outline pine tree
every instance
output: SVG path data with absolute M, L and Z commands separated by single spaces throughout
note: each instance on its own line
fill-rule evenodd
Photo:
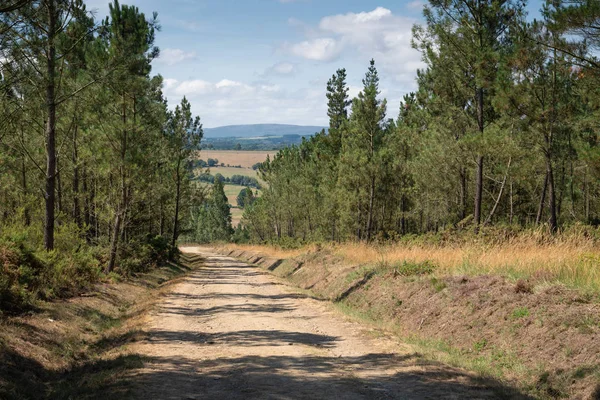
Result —
M 520 0 L 430 0 L 430 7 L 425 8 L 424 13 L 428 28 L 427 35 L 420 27 L 416 27 L 415 34 L 418 47 L 432 49 L 431 45 L 440 47 L 445 46 L 453 50 L 455 62 L 464 64 L 469 73 L 463 77 L 466 85 L 472 86 L 474 95 L 472 101 L 475 106 L 474 115 L 480 136 L 484 136 L 486 128 L 495 117 L 492 102 L 494 95 L 494 84 L 502 55 L 503 43 L 509 32 L 510 25 L 522 18 L 524 3 Z M 483 186 L 484 159 L 483 150 L 477 155 L 474 212 L 474 219 L 477 232 L 481 222 L 483 199 Z M 429 41 L 428 35 L 433 38 L 435 45 Z
M 116 71 L 111 77 L 110 86 L 112 90 L 108 95 L 117 94 L 118 98 L 112 100 L 120 103 L 120 109 L 115 110 L 113 118 L 117 118 L 114 126 L 112 146 L 116 150 L 118 171 L 120 179 L 120 197 L 116 207 L 111 241 L 109 262 L 105 271 L 110 272 L 114 267 L 116 261 L 119 241 L 131 201 L 130 192 L 132 180 L 131 175 L 131 158 L 135 150 L 135 142 L 131 140 L 140 132 L 138 108 L 143 92 L 147 88 L 148 78 L 151 68 L 150 62 L 158 55 L 158 49 L 154 47 L 156 14 L 153 21 L 148 22 L 144 14 L 137 7 L 122 5 L 116 0 L 109 6 L 110 16 L 105 19 L 102 28 L 102 36 L 105 40 L 106 48 L 110 58 L 110 62 L 125 67 Z
M 347 77 L 345 69 L 338 69 L 328 82 L 327 84 L 328 114 L 330 119 L 329 126 L 329 133 L 331 140 L 331 144 L 334 154 L 338 154 L 341 148 L 341 137 L 342 133 L 341 129 L 344 123 L 348 122 L 348 108 L 352 102 L 349 99 L 348 93 L 349 89 L 346 82 Z
M 340 163 L 340 178 L 343 183 L 342 197 L 345 199 L 346 205 L 356 215 L 353 223 L 357 239 L 371 240 L 373 231 L 373 215 L 375 207 L 376 187 L 378 182 L 379 152 L 383 143 L 387 102 L 378 99 L 379 92 L 379 79 L 374 60 L 371 60 L 369 68 L 363 80 L 363 89 L 354 100 L 352 106 L 352 112 L 347 133 L 344 137 L 343 146 Z
M 193 118 L 189 101 L 184 97 L 181 102 L 170 115 L 167 124 L 167 135 L 168 145 L 170 149 L 168 153 L 168 161 L 172 163 L 173 177 L 175 185 L 175 209 L 173 219 L 173 231 L 171 245 L 175 247 L 177 239 L 180 233 L 180 209 L 182 197 L 186 180 L 192 172 L 191 167 L 191 158 L 200 148 L 200 144 L 203 134 L 202 125 L 199 117 Z

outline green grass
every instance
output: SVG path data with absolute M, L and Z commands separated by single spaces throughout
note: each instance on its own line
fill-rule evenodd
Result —
M 515 308 L 512 313 L 511 316 L 513 319 L 519 319 L 524 318 L 530 315 L 530 312 L 528 308 L 526 307 L 517 307 L 519 308 Z
M 400 264 L 394 268 L 395 273 L 399 275 L 404 276 L 425 275 L 433 273 L 437 267 L 430 261 L 426 261 L 418 263 L 404 261 Z

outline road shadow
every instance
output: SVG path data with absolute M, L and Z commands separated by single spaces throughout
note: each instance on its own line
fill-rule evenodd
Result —
M 178 358 L 155 358 L 148 360 L 149 370 L 142 374 L 132 374 L 129 378 L 133 386 L 137 388 L 136 396 L 141 399 L 151 395 L 155 398 L 206 399 L 472 399 L 531 399 L 527 395 L 494 381 L 475 377 L 433 362 L 423 361 L 418 353 L 399 355 L 374 353 L 358 357 L 278 356 L 249 356 L 234 358 L 221 358 L 202 361 Z M 413 366 L 399 371 L 402 365 Z M 384 374 L 377 371 L 389 371 Z M 362 378 L 355 377 L 360 373 Z
M 201 346 L 220 345 L 253 347 L 260 346 L 286 346 L 301 345 L 312 346 L 322 348 L 329 348 L 334 347 L 335 343 L 340 338 L 333 336 L 301 332 L 274 330 L 244 330 L 232 332 L 216 333 L 185 331 L 175 331 L 153 330 L 148 333 L 148 342 L 158 344 L 171 344 L 175 343 L 179 344 L 185 342 Z

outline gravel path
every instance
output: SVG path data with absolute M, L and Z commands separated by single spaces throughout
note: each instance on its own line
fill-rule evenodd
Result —
M 197 269 L 173 289 L 150 316 L 147 340 L 136 344 L 132 349 L 147 359 L 144 367 L 131 377 L 136 398 L 145 399 L 434 399 L 495 398 L 497 393 L 469 374 L 446 366 L 426 361 L 405 346 L 347 319 L 333 308 L 331 304 L 308 297 L 256 267 L 219 255 L 207 248 L 187 247 L 182 251 L 205 258 L 204 267 Z

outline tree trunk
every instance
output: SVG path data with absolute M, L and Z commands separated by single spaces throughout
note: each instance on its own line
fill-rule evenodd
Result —
M 159 203 L 160 208 L 159 223 L 159 235 L 162 237 L 164 234 L 165 217 L 164 212 L 164 200 L 162 194 L 161 194 L 159 199 L 160 205 Z M 159 184 L 162 189 L 162 174 L 159 170 L 159 183 Z M 159 163 L 159 169 L 161 168 Z
M 476 187 L 474 211 L 475 231 L 477 233 L 479 232 L 479 228 L 481 221 L 482 204 L 483 186 L 483 177 L 484 159 L 483 155 L 479 155 L 477 160 L 476 183 Z M 483 88 L 479 87 L 476 94 L 477 100 L 477 116 L 479 130 L 482 136 L 484 132 L 484 107 L 483 103 L 484 99 L 484 95 Z
M 46 57 L 47 57 L 46 108 L 48 114 L 46 124 L 46 155 L 47 159 L 45 183 L 45 213 L 44 236 L 44 246 L 47 251 L 53 250 L 54 246 L 55 214 L 55 201 L 56 195 L 55 191 L 56 177 L 56 115 L 55 92 L 55 65 L 56 59 L 55 36 L 57 28 L 57 20 L 55 0 L 47 0 L 48 14 L 48 45 Z
M 174 249 L 178 237 L 179 221 L 180 196 L 181 182 L 180 171 L 179 171 L 181 160 L 179 159 L 177 164 L 176 183 L 176 189 L 175 210 L 173 226 L 172 246 Z
M 127 148 L 127 129 L 126 125 L 127 119 L 125 94 L 123 94 L 122 117 L 123 128 L 121 142 L 121 164 L 120 168 L 121 182 L 121 200 L 116 212 L 113 233 L 111 240 L 111 247 L 109 261 L 108 265 L 106 269 L 106 273 L 110 273 L 115 266 L 119 239 L 121 235 L 121 230 L 122 220 L 126 214 L 127 194 L 126 174 L 125 167 Z
M 537 214 L 536 219 L 536 225 L 540 225 L 543 214 L 543 211 L 546 200 L 546 196 L 548 185 L 548 172 L 546 171 L 544 184 L 540 200 Z
M 513 191 L 513 183 L 511 178 L 510 187 L 510 211 L 509 222 L 512 226 L 513 222 L 514 212 Z
M 164 235 L 164 227 L 165 223 L 164 212 L 164 206 L 162 198 L 160 201 L 160 207 L 159 226 L 159 235 L 162 236 Z
M 509 158 L 509 159 L 506 172 L 496 201 L 488 217 L 484 223 L 484 226 L 490 223 L 496 211 L 501 199 L 504 192 L 505 187 L 509 172 L 512 161 L 512 158 Z
M 56 177 L 57 199 L 57 210 L 60 215 L 63 211 L 62 194 L 63 194 L 62 189 L 62 182 L 60 170 L 60 158 L 58 155 L 56 158 Z
M 86 232 L 86 238 L 89 244 L 91 240 L 92 227 L 91 214 L 92 192 L 88 193 L 88 178 L 85 166 L 85 163 L 82 167 L 82 188 L 84 196 L 84 221 Z
M 460 198 L 460 219 L 463 220 L 466 218 L 467 214 L 467 173 L 466 168 L 462 167 L 460 173 L 460 183 L 461 187 Z
M 26 158 L 24 154 L 21 159 L 21 176 L 23 192 L 25 201 L 24 210 L 24 225 L 28 227 L 31 223 L 31 219 L 28 205 L 28 201 L 27 196 L 28 192 L 26 162 Z M 23 125 L 21 122 L 20 130 L 22 143 L 24 143 L 24 137 L 25 137 Z
M 21 167 L 22 183 L 23 191 L 26 203 L 24 207 L 24 225 L 28 227 L 31 223 L 31 219 L 28 206 L 27 203 L 27 191 L 28 193 L 27 187 L 26 164 L 25 157 L 23 156 L 21 160 Z
M 375 192 L 375 178 L 374 175 L 371 179 L 370 186 L 369 201 L 368 216 L 366 230 L 367 230 L 366 235 L 367 233 L 367 241 L 370 242 L 371 240 L 372 232 L 373 216 L 373 212 Z
M 549 189 L 549 202 L 550 220 L 549 222 L 551 231 L 554 232 L 558 229 L 557 216 L 556 199 L 556 195 L 552 164 L 550 156 L 548 154 L 547 161 L 548 189 Z
M 81 230 L 82 224 L 80 208 L 79 199 L 79 171 L 78 160 L 77 137 L 78 127 L 76 124 L 73 131 L 73 150 L 72 154 L 73 168 L 73 180 L 72 184 L 73 196 L 73 218 Z
M 114 268 L 116 261 L 117 252 L 118 248 L 118 242 L 120 235 L 119 233 L 121 225 L 121 210 L 117 210 L 111 240 L 109 262 L 106 269 L 105 273 L 110 273 Z
M 584 176 L 584 210 L 585 220 L 588 225 L 590 222 L 590 199 L 589 192 L 588 173 L 588 169 L 586 165 Z

